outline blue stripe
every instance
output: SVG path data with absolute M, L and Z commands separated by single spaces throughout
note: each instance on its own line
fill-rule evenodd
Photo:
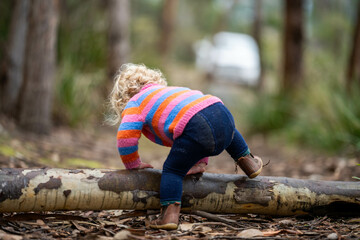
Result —
M 124 122 L 126 123 L 121 123 L 119 127 L 118 131 L 125 130 L 141 130 L 143 126 L 143 122 Z
M 188 104 L 204 96 L 203 94 L 196 94 L 191 96 L 190 96 L 185 99 L 177 104 L 172 110 L 167 118 L 165 122 L 164 129 L 163 129 L 166 135 L 171 139 L 172 139 L 173 135 L 169 133 L 169 128 L 172 122 L 173 122 L 177 115 L 181 110 L 183 108 Z
M 119 147 L 118 150 L 121 156 L 122 155 L 128 155 L 133 153 L 137 151 L 138 149 L 138 145 L 134 145 L 136 146 L 124 147 Z
M 133 101 L 129 101 L 126 105 L 124 109 L 124 110 L 132 107 L 138 107 L 138 106 L 137 102 Z

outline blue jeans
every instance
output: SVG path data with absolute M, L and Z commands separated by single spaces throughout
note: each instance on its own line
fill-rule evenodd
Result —
M 187 173 L 199 160 L 209 156 L 214 156 L 219 154 L 225 149 L 231 156 L 235 160 L 249 153 L 248 147 L 244 139 L 235 126 L 233 117 L 227 108 L 221 103 L 216 103 L 204 109 L 193 116 L 186 126 L 181 136 L 177 137 L 163 166 L 160 189 L 160 199 L 161 205 L 167 205 L 174 202 L 181 202 L 183 180 Z

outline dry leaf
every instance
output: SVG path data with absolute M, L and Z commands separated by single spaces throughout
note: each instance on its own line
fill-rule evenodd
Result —
M 284 230 L 279 230 L 275 231 L 267 231 L 263 232 L 263 236 L 273 236 L 277 235 L 283 231 Z
M 264 236 L 262 232 L 260 230 L 256 229 L 247 229 L 245 230 L 244 230 L 237 234 L 237 237 L 241 237 L 248 238 L 259 236 Z
M 7 233 L 3 231 L 0 231 L 0 239 L 7 240 L 19 240 L 23 239 L 23 237 L 18 235 L 10 234 Z
M 39 219 L 35 221 L 37 222 L 36 223 L 44 229 L 48 230 L 49 229 L 51 228 L 47 225 L 46 225 L 44 221 L 40 219 Z
M 328 235 L 327 234 L 327 239 L 331 239 L 334 240 L 339 239 L 339 237 L 336 233 L 332 233 Z
M 302 234 L 304 233 L 298 230 L 280 229 L 282 230 L 272 231 L 267 231 L 263 232 L 264 237 L 265 236 L 269 236 L 268 237 L 277 235 L 284 232 L 292 234 Z
M 201 227 L 201 231 L 204 233 L 208 233 L 208 232 L 212 231 L 212 228 L 206 226 L 202 226 L 204 227 Z
M 184 232 L 192 230 L 192 229 L 194 225 L 193 223 L 187 223 L 183 224 L 180 224 L 180 230 Z
M 123 230 L 119 231 L 119 232 L 115 234 L 114 239 L 117 240 L 125 240 L 130 239 L 128 238 L 132 235 L 131 234 L 128 230 Z

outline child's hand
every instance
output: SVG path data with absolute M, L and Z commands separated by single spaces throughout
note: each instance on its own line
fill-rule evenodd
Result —
M 141 164 L 136 168 L 138 169 L 151 168 L 155 168 L 150 164 L 141 162 Z
M 205 170 L 206 164 L 202 162 L 202 163 L 197 164 L 192 167 L 188 172 L 187 175 L 195 174 L 197 173 L 201 173 L 205 172 Z

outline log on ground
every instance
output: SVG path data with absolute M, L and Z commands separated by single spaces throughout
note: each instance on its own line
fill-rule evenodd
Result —
M 132 170 L 73 169 L 0 169 L 0 212 L 26 212 L 30 211 L 87 210 L 132 209 L 136 210 L 159 209 L 160 205 L 159 194 L 161 171 L 152 169 Z M 250 179 L 243 175 L 217 174 L 206 173 L 187 176 L 184 181 L 182 207 L 184 211 L 198 210 L 215 213 L 244 213 L 263 214 L 277 216 L 288 216 L 302 214 L 352 216 L 360 216 L 360 182 L 352 182 L 305 180 L 281 177 L 258 177 L 254 179 Z

